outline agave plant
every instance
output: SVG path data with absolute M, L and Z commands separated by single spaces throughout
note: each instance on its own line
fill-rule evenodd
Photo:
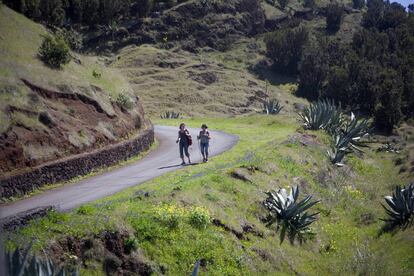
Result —
M 334 164 L 339 167 L 341 167 L 345 165 L 342 163 L 344 156 L 352 152 L 348 149 L 350 148 L 340 148 L 335 146 L 331 148 L 333 149 L 327 151 L 327 153 L 330 159 L 332 164 Z M 336 137 L 336 140 L 341 139 L 338 137 Z
M 408 227 L 413 225 L 414 221 L 414 183 L 412 183 L 407 187 L 401 188 L 400 186 L 396 186 L 395 190 L 392 196 L 386 196 L 385 200 L 388 206 L 383 206 L 389 218 L 383 219 L 388 225 L 392 229 L 398 227 L 405 229 Z
M 160 115 L 161 119 L 179 119 L 181 115 L 180 113 L 172 111 L 166 111 L 165 113 Z
M 278 100 L 271 99 L 267 99 L 263 101 L 263 113 L 269 115 L 274 115 L 279 114 L 283 107 Z
M 336 106 L 333 101 L 329 100 L 321 100 L 310 104 L 310 106 L 304 109 L 299 115 L 303 123 L 305 128 L 311 130 L 316 130 L 323 129 L 332 134 L 336 133 L 340 128 L 342 124 L 342 117 L 341 108 Z
M 80 275 L 78 268 L 68 268 L 57 266 L 50 260 L 48 259 L 41 260 L 35 256 L 30 256 L 29 252 L 31 248 L 31 245 L 27 248 L 24 253 L 18 248 L 13 251 L 7 253 L 7 263 L 8 271 L 9 275 L 14 276 L 26 276 L 39 275 L 62 276 L 76 276 Z
M 342 167 L 342 161 L 346 154 L 350 153 L 355 150 L 361 152 L 363 151 L 359 148 L 365 145 L 361 142 L 361 138 L 369 134 L 370 129 L 368 120 L 364 119 L 359 121 L 351 111 L 351 115 L 349 120 L 344 120 L 343 127 L 334 136 L 334 145 L 331 151 L 328 150 L 328 155 L 330 158 L 332 163 Z
M 367 119 L 358 120 L 355 115 L 351 111 L 351 115 L 349 120 L 346 120 L 343 129 L 341 130 L 343 143 L 344 143 L 348 144 L 351 149 L 359 151 L 363 151 L 358 147 L 363 146 L 363 144 L 360 139 L 368 135 L 370 131 L 369 123 Z
M 279 191 L 270 191 L 266 193 L 268 197 L 264 202 L 264 205 L 269 211 L 268 225 L 277 224 L 277 231 L 280 231 L 281 244 L 284 241 L 286 232 L 291 243 L 294 243 L 295 238 L 297 238 L 301 244 L 309 235 L 313 235 L 309 227 L 313 222 L 317 220 L 317 213 L 310 214 L 306 211 L 319 202 L 320 201 L 311 201 L 312 197 L 308 195 L 300 201 L 298 201 L 299 193 L 299 187 L 292 187 L 289 196 L 285 189 L 279 189 Z

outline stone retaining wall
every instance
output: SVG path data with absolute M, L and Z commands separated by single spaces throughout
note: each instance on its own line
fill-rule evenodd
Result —
M 154 140 L 154 129 L 151 127 L 133 139 L 90 152 L 73 156 L 60 160 L 54 161 L 50 163 L 44 164 L 34 168 L 29 172 L 3 178 L 0 175 L 0 199 L 9 198 L 15 196 L 20 196 L 28 193 L 46 184 L 52 184 L 70 180 L 75 177 L 87 174 L 96 169 L 113 165 L 117 163 L 128 159 L 144 151 L 149 149 Z

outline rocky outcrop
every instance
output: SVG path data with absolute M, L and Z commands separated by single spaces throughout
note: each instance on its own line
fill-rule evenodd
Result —
M 151 127 L 132 139 L 91 152 L 69 157 L 63 160 L 59 160 L 36 167 L 25 173 L 0 178 L 0 197 L 3 199 L 26 194 L 46 184 L 51 184 L 69 180 L 77 176 L 85 175 L 98 168 L 110 166 L 134 156 L 144 151 L 149 149 L 154 140 L 154 129 Z

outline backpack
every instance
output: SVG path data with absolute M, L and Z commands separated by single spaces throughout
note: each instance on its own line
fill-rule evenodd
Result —
M 190 147 L 192 144 L 192 138 L 190 134 L 189 135 L 189 131 L 187 136 L 188 144 Z

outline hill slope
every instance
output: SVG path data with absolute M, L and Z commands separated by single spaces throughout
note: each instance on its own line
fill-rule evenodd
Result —
M 47 30 L 42 26 L 0 4 L 0 52 L 1 56 L 0 67 L 0 174 L 15 173 L 29 166 L 33 166 L 81 152 L 86 152 L 127 138 L 148 127 L 140 100 L 118 70 L 106 66 L 105 61 L 96 57 L 79 55 L 71 52 L 72 61 L 61 70 L 54 70 L 44 65 L 37 55 L 38 49 Z M 133 103 L 131 108 L 123 107 L 120 97 Z M 92 76 L 94 71 L 102 75 L 99 77 Z

